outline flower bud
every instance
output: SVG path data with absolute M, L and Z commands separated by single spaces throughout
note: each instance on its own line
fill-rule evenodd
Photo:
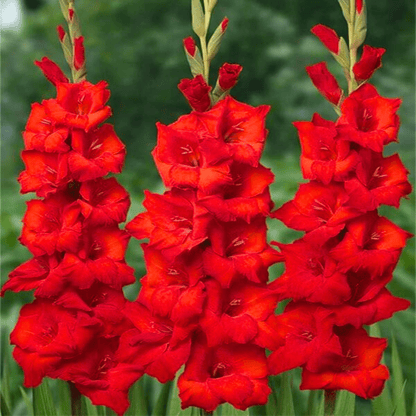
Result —
M 362 55 L 360 60 L 354 65 L 353 70 L 355 77 L 357 81 L 361 81 L 368 80 L 373 74 L 377 69 L 381 67 L 381 56 L 387 51 L 383 48 L 376 48 L 368 45 L 364 45 Z
M 183 40 L 183 44 L 186 51 L 191 57 L 195 57 L 196 51 L 196 45 L 194 40 L 191 35 Z
M 342 95 L 342 91 L 335 78 L 329 71 L 327 67 L 326 62 L 321 62 L 314 65 L 306 67 L 306 70 L 314 85 L 323 96 L 334 105 L 338 105 Z
M 311 30 L 312 33 L 320 39 L 320 40 L 329 51 L 337 55 L 338 55 L 339 51 L 339 38 L 336 32 L 332 29 L 322 24 L 319 24 L 314 26 Z
M 81 35 L 80 37 L 74 39 L 74 66 L 77 71 L 85 65 L 85 51 L 83 43 L 84 39 Z
M 63 27 L 61 26 L 63 25 L 58 25 L 57 27 L 57 31 L 60 42 L 62 42 L 66 34 L 66 33 Z
M 44 56 L 41 61 L 35 61 L 34 63 L 40 68 L 47 79 L 55 86 L 59 83 L 66 83 L 70 81 L 68 79 L 63 72 L 58 66 L 58 65 L 48 58 Z
M 206 82 L 202 75 L 198 75 L 192 79 L 182 79 L 178 86 L 178 87 L 188 101 L 191 107 L 195 110 L 201 112 L 208 110 L 211 104 L 209 93 L 211 88 Z
M 228 90 L 234 87 L 237 82 L 239 74 L 242 70 L 242 66 L 238 64 L 234 64 L 225 63 L 219 70 L 219 77 L 218 82 L 222 90 Z

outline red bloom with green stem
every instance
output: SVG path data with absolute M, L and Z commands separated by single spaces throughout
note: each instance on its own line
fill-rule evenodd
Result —
M 118 224 L 125 221 L 130 202 L 128 192 L 113 178 L 102 178 L 109 173 L 120 173 L 125 157 L 125 147 L 116 134 L 111 124 L 102 124 L 112 113 L 107 103 L 110 93 L 104 80 L 94 85 L 86 80 L 85 52 L 78 22 L 73 5 L 63 1 L 61 6 L 69 26 L 69 36 L 61 26 L 57 31 L 72 73 L 73 84 L 57 65 L 47 58 L 35 62 L 56 88 L 58 97 L 33 104 L 23 137 L 25 148 L 21 155 L 26 168 L 19 176 L 22 193 L 34 191 L 40 199 L 28 201 L 20 242 L 30 250 L 34 257 L 15 269 L 1 291 L 1 296 L 8 290 L 18 291 L 35 289 L 36 301 L 22 308 L 17 324 L 11 335 L 11 341 L 15 346 L 13 355 L 25 372 L 25 386 L 34 387 L 40 384 L 43 377 L 59 378 L 71 382 L 73 411 L 76 415 L 81 392 L 97 404 L 107 405 L 121 415 L 128 406 L 128 388 L 144 371 L 143 366 L 123 361 L 115 356 L 122 334 L 135 327 L 122 312 L 126 302 L 121 287 L 134 282 L 133 269 L 125 263 L 124 255 L 130 237 Z
M 398 108 L 402 100 L 384 98 L 367 81 L 380 65 L 384 49 L 364 46 L 360 61 L 356 62 L 357 48 L 363 44 L 366 31 L 365 1 L 351 1 L 340 2 L 349 27 L 349 45 L 331 29 L 322 25 L 315 26 L 312 30 L 330 51 L 342 67 L 347 78 L 349 95 L 344 98 L 335 79 L 321 62 L 306 69 L 316 87 L 331 104 L 340 117 L 334 122 L 325 120 L 315 113 L 312 122 L 295 122 L 302 148 L 301 165 L 304 178 L 312 181 L 301 185 L 294 199 L 273 212 L 271 216 L 279 219 L 289 227 L 306 232 L 303 237 L 291 244 L 277 244 L 283 253 L 286 269 L 284 274 L 270 285 L 282 298 L 293 298 L 281 316 L 270 316 L 262 325 L 258 340 L 273 351 L 268 360 L 271 371 L 274 375 L 300 365 L 303 369 L 300 389 L 325 389 L 328 409 L 333 398 L 329 391 L 346 389 L 364 398 L 372 398 L 380 394 L 389 375 L 387 368 L 379 363 L 387 340 L 369 337 L 363 327 L 390 317 L 396 312 L 407 308 L 410 304 L 407 300 L 394 297 L 384 286 L 390 281 L 402 250 L 411 235 L 377 213 L 377 209 L 383 204 L 399 207 L 400 200 L 411 192 L 411 186 L 407 179 L 408 172 L 397 154 L 385 158 L 382 153 L 385 145 L 397 140 L 399 125 Z
M 137 300 L 124 307 L 124 314 L 136 326 L 122 335 L 118 355 L 121 359 L 143 367 L 145 372 L 163 382 L 171 380 L 182 365 L 186 368 L 177 382 L 183 407 L 196 406 L 209 413 L 222 403 L 228 402 L 238 409 L 265 404 L 270 391 L 266 381 L 268 373 L 265 347 L 262 342 L 262 325 L 274 311 L 280 294 L 268 285 L 268 267 L 282 260 L 282 255 L 267 243 L 266 218 L 273 206 L 268 189 L 274 178 L 270 170 L 259 164 L 267 134 L 265 119 L 270 107 L 265 105 L 254 107 L 237 101 L 229 95 L 242 69 L 240 65 L 227 63 L 221 66 L 215 88 L 209 86 L 209 64 L 215 55 L 228 23 L 228 18 L 222 21 L 207 44 L 206 37 L 211 13 L 216 1 L 210 0 L 201 5 L 199 1 L 193 3 L 193 27 L 201 42 L 201 53 L 193 39 L 189 37 L 184 40 L 184 48 L 194 78 L 181 80 L 179 87 L 194 111 L 166 126 L 158 123 L 157 144 L 152 154 L 163 182 L 169 188 L 162 196 L 146 191 L 144 205 L 146 212 L 137 215 L 126 227 L 134 238 L 149 240 L 143 244 L 147 273 L 141 280 L 142 286 Z

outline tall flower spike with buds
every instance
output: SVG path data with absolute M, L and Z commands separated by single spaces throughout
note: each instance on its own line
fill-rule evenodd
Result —
M 227 402 L 239 409 L 265 404 L 269 394 L 267 360 L 262 339 L 267 337 L 263 329 L 265 322 L 275 309 L 279 294 L 268 287 L 268 267 L 281 260 L 281 255 L 266 242 L 266 219 L 272 207 L 269 188 L 274 178 L 270 170 L 259 163 L 267 133 L 265 119 L 270 107 L 263 105 L 256 108 L 237 101 L 229 95 L 242 69 L 240 65 L 226 63 L 220 67 L 218 80 L 214 89 L 209 86 L 209 64 L 217 52 L 229 20 L 223 20 L 207 43 L 206 39 L 214 0 L 204 0 L 204 9 L 199 0 L 192 0 L 193 29 L 201 41 L 201 52 L 191 36 L 182 42 L 194 78 L 182 80 L 178 85 L 194 111 L 167 126 L 158 123 L 157 145 L 152 153 L 159 173 L 167 189 L 162 196 L 148 192 L 143 204 L 147 211 L 138 215 L 127 225 L 128 232 L 135 238 L 149 240 L 143 246 L 147 275 L 141 279 L 142 287 L 137 300 L 125 306 L 124 313 L 135 326 L 121 336 L 120 357 L 144 368 L 145 372 L 163 383 L 174 378 L 176 372 L 185 364 L 185 369 L 177 382 L 183 409 L 193 405 L 211 413 L 221 403 Z
M 127 303 L 121 288 L 134 282 L 133 269 L 125 263 L 124 256 L 130 236 L 118 226 L 125 221 L 130 202 L 128 192 L 113 178 L 104 178 L 107 174 L 121 172 L 125 156 L 125 147 L 116 134 L 111 124 L 102 124 L 111 114 L 111 109 L 106 104 L 110 94 L 104 81 L 93 84 L 87 81 L 83 40 L 73 2 L 61 0 L 61 7 L 68 24 L 69 34 L 58 25 L 58 35 L 72 74 L 73 84 L 55 63 L 45 57 L 35 63 L 57 90 L 57 97 L 33 105 L 23 136 L 25 148 L 21 155 L 27 169 L 18 176 L 22 193 L 35 192 L 40 199 L 28 201 L 20 241 L 34 257 L 13 270 L 1 291 L 2 296 L 8 290 L 16 292 L 35 289 L 35 301 L 23 307 L 15 328 L 11 334 L 11 343 L 15 345 L 13 356 L 23 369 L 25 387 L 37 387 L 45 376 L 70 381 L 74 407 L 82 392 L 95 404 L 108 406 L 121 415 L 128 407 L 127 389 L 143 372 L 143 367 L 123 360 L 118 352 L 121 334 L 135 326 L 121 311 Z
M 389 375 L 388 368 L 379 363 L 387 340 L 368 336 L 363 326 L 389 318 L 396 312 L 407 308 L 411 302 L 393 296 L 384 286 L 391 280 L 395 266 L 410 234 L 378 214 L 377 209 L 384 204 L 399 207 L 400 200 L 411 192 L 411 186 L 407 179 L 408 172 L 397 154 L 387 157 L 383 156 L 384 146 L 397 140 L 399 125 L 398 109 L 402 100 L 381 97 L 368 80 L 381 65 L 381 57 L 385 50 L 364 45 L 361 59 L 356 63 L 357 51 L 364 41 L 366 30 L 365 1 L 341 0 L 340 4 L 348 25 L 349 45 L 331 29 L 320 24 L 311 30 L 329 50 L 342 67 L 348 83 L 348 96 L 344 95 L 324 62 L 307 67 L 308 74 L 319 91 L 333 105 L 339 117 L 335 122 L 326 120 L 315 113 L 311 122 L 305 121 L 295 122 L 302 148 L 301 165 L 303 176 L 311 181 L 300 186 L 293 200 L 286 203 L 270 215 L 291 228 L 305 232 L 303 237 L 291 244 L 278 244 L 286 266 L 284 274 L 270 285 L 281 297 L 292 299 L 281 316 L 269 316 L 265 324 L 270 334 L 274 334 L 266 344 L 273 352 L 268 358 L 269 368 L 274 375 L 301 365 L 303 371 L 300 389 L 325 389 L 328 402 L 333 401 L 331 391 L 345 389 L 368 400 L 380 394 Z

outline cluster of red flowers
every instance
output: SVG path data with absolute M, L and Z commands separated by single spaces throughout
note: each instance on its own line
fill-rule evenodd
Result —
M 11 335 L 11 342 L 16 346 L 12 355 L 24 370 L 26 387 L 36 387 L 45 376 L 71 381 L 81 393 L 91 398 L 94 403 L 125 410 L 128 406 L 127 390 L 142 372 L 137 366 L 123 362 L 117 355 L 121 333 L 133 325 L 120 313 L 126 301 L 121 288 L 135 281 L 134 272 L 124 261 L 125 252 L 130 236 L 117 225 L 125 221 L 130 202 L 128 193 L 113 177 L 103 178 L 107 173 L 120 173 L 125 157 L 125 147 L 116 134 L 111 124 L 102 124 L 112 113 L 106 103 L 110 94 L 103 80 L 95 85 L 85 81 L 71 84 L 61 70 L 48 58 L 36 63 L 57 89 L 57 97 L 34 104 L 23 135 L 25 148 L 21 155 L 26 168 L 19 177 L 22 193 L 33 191 L 40 198 L 28 201 L 20 242 L 27 247 L 34 257 L 11 272 L 9 279 L 2 288 L 1 295 L 7 290 L 18 291 L 35 289 L 35 301 L 23 307 L 17 324 Z
M 145 367 L 145 372 L 163 382 L 173 378 L 184 363 L 185 369 L 178 382 L 183 409 L 192 405 L 212 412 L 221 403 L 228 402 L 240 409 L 259 404 L 265 404 L 270 390 L 267 384 L 267 363 L 260 326 L 274 311 L 278 295 L 268 288 L 268 267 L 281 259 L 281 255 L 266 243 L 266 219 L 272 206 L 269 189 L 274 177 L 270 170 L 259 163 L 267 132 L 264 122 L 269 106 L 251 107 L 228 96 L 209 109 L 203 103 L 203 111 L 195 111 L 167 126 L 159 123 L 157 145 L 153 152 L 154 160 L 165 185 L 170 188 L 162 195 L 147 192 L 144 204 L 147 211 L 135 217 L 125 228 L 137 239 L 150 239 L 143 247 L 148 274 L 141 281 L 142 287 L 137 300 L 126 307 L 126 314 L 136 327 L 124 333 L 121 339 L 134 362 Z M 200 103 L 210 102 L 208 86 L 201 75 L 182 82 L 178 85 L 195 109 Z M 220 83 L 224 86 L 234 85 L 241 69 L 239 65 L 224 64 L 220 72 Z
M 266 321 L 270 335 L 268 347 L 274 352 L 267 358 L 271 374 L 277 374 L 299 366 L 303 368 L 301 389 L 346 389 L 364 398 L 372 398 L 380 394 L 389 375 L 388 369 L 379 363 L 387 340 L 368 336 L 363 326 L 391 317 L 393 313 L 407 308 L 410 303 L 406 300 L 395 297 L 384 287 L 390 280 L 402 250 L 410 234 L 378 214 L 377 209 L 382 204 L 398 207 L 401 199 L 411 192 L 411 186 L 407 179 L 408 173 L 397 154 L 387 157 L 383 156 L 383 146 L 397 140 L 399 118 L 396 113 L 401 100 L 381 97 L 375 87 L 366 82 L 381 64 L 381 56 L 385 50 L 364 46 L 362 57 L 352 68 L 357 88 L 344 100 L 342 90 L 324 62 L 307 68 L 307 72 L 323 96 L 341 111 L 337 122 L 327 121 L 315 113 L 311 121 L 295 122 L 301 144 L 301 167 L 304 178 L 311 181 L 301 185 L 294 198 L 270 214 L 290 228 L 305 232 L 304 236 L 291 244 L 277 244 L 284 258 L 286 272 L 270 285 L 285 298 L 292 299 L 281 316 L 272 316 Z M 334 54 L 338 54 L 341 41 L 333 30 L 319 24 L 312 30 Z

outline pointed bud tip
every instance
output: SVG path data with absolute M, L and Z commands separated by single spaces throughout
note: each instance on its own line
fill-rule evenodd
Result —
M 229 21 L 230 20 L 226 17 L 222 20 L 221 24 L 221 28 L 224 33 L 227 28 Z
M 58 36 L 61 42 L 62 42 L 66 34 L 66 33 L 62 25 L 58 25 L 57 28 L 57 30 Z
M 192 36 L 186 37 L 188 38 L 183 39 L 183 44 L 186 51 L 190 56 L 194 57 L 196 52 L 196 45 L 194 39 L 193 40 Z

